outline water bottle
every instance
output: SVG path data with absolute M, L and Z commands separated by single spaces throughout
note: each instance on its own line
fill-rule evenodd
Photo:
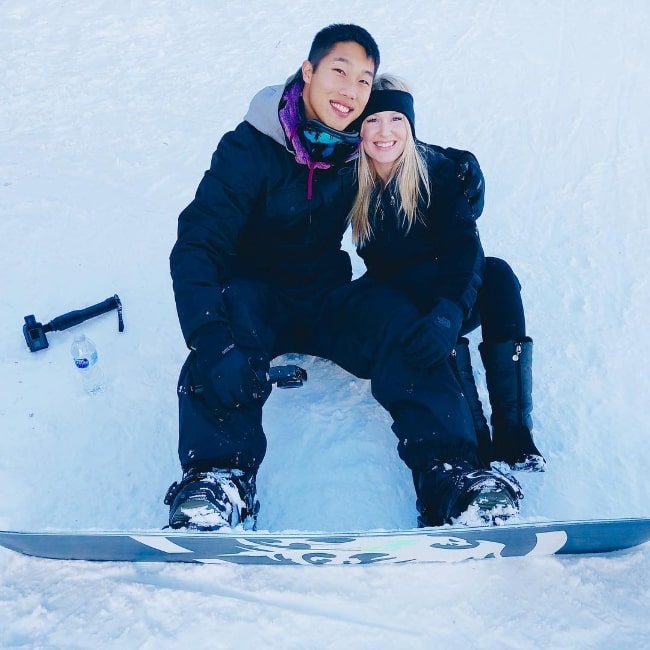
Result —
M 83 387 L 86 392 L 93 395 L 102 390 L 104 383 L 104 377 L 103 372 L 98 364 L 98 357 L 96 348 L 93 342 L 83 334 L 76 336 L 71 347 L 71 353 L 75 364 L 81 374 Z

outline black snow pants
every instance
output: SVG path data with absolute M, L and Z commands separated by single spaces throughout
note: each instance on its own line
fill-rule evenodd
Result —
M 526 337 L 525 313 L 521 296 L 521 285 L 516 275 L 508 263 L 499 258 L 487 257 L 483 274 L 483 283 L 478 293 L 476 304 L 469 318 L 462 324 L 461 335 L 467 334 L 480 326 L 482 330 L 482 342 L 489 344 L 510 341 L 519 341 Z
M 403 331 L 424 312 L 402 288 L 364 277 L 326 293 L 314 293 L 302 288 L 282 288 L 261 282 L 234 278 L 224 288 L 223 295 L 236 345 L 249 356 L 263 359 L 267 367 L 273 358 L 285 353 L 302 353 L 329 359 L 357 377 L 370 379 L 373 397 L 393 416 L 392 428 L 398 439 L 398 453 L 409 468 L 416 471 L 426 469 L 436 460 L 464 459 L 478 466 L 476 455 L 477 442 L 471 414 L 450 362 L 425 370 L 412 367 L 403 357 L 400 341 Z M 191 352 L 179 378 L 179 456 L 183 469 L 238 468 L 255 474 L 266 453 L 266 438 L 262 425 L 262 403 L 239 407 L 218 419 L 189 388 L 193 356 Z M 430 284 L 425 293 L 433 295 Z

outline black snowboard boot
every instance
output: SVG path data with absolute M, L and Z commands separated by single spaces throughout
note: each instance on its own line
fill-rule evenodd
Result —
M 492 412 L 491 416 L 493 455 L 493 460 L 507 463 L 513 470 L 534 471 L 544 471 L 546 462 L 534 442 L 532 435 L 532 339 L 527 337 L 519 341 L 510 341 L 493 344 L 481 343 L 479 348 L 486 375 L 486 381 Z
M 418 525 L 422 527 L 449 524 L 472 508 L 476 510 L 476 514 L 483 522 L 494 524 L 505 520 L 517 514 L 519 510 L 519 501 L 523 496 L 519 483 L 512 477 L 506 475 L 497 470 L 476 469 L 466 461 L 454 461 L 449 463 L 437 462 L 427 471 L 413 473 L 417 497 Z
M 492 442 L 489 428 L 478 393 L 474 378 L 469 349 L 469 342 L 467 338 L 461 337 L 455 346 L 452 356 L 455 366 L 456 375 L 470 409 L 478 443 L 477 453 L 479 460 L 484 468 L 489 468 L 493 457 Z
M 181 483 L 173 483 L 168 490 L 164 503 L 170 506 L 169 525 L 173 529 L 183 528 L 207 531 L 228 527 L 233 528 L 240 524 L 247 530 L 255 530 L 259 503 L 256 499 L 255 475 L 247 476 L 240 470 L 227 470 L 215 469 L 203 472 L 192 469 L 184 473 Z

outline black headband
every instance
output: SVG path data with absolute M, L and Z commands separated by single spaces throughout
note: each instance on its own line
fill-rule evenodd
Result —
M 370 97 L 361 119 L 364 119 L 373 114 L 385 111 L 395 111 L 404 114 L 408 120 L 410 124 L 413 137 L 415 137 L 415 117 L 413 96 L 407 92 L 399 90 L 372 90 Z

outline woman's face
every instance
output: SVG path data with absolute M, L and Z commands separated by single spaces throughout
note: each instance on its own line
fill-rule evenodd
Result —
M 384 111 L 368 116 L 364 121 L 361 128 L 362 145 L 366 154 L 373 162 L 376 171 L 383 179 L 385 173 L 389 175 L 394 164 L 400 157 L 404 151 L 410 127 L 408 120 L 402 113 L 391 111 Z

